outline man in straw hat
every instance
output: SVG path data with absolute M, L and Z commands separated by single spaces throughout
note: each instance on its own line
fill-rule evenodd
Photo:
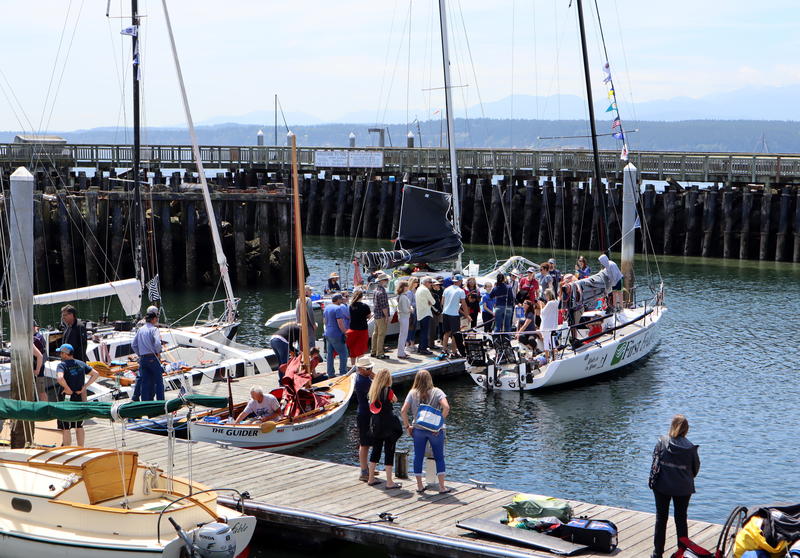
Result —
M 359 438 L 359 455 L 360 475 L 359 480 L 366 482 L 368 479 L 368 452 L 373 442 L 369 435 L 371 413 L 368 397 L 368 393 L 372 383 L 373 371 L 373 364 L 372 360 L 366 357 L 359 357 L 356 362 L 356 368 L 357 372 L 356 376 L 354 389 L 358 404 L 357 415 L 357 422 Z
M 339 274 L 333 271 L 329 276 L 325 290 L 324 289 L 325 294 L 329 294 L 337 292 L 341 290 L 339 283 Z
M 374 294 L 373 303 L 374 329 L 372 339 L 371 356 L 381 359 L 387 358 L 384 352 L 384 345 L 389 317 L 389 308 L 388 295 L 386 290 L 389 280 L 389 276 L 381 270 L 376 275 L 377 286 Z

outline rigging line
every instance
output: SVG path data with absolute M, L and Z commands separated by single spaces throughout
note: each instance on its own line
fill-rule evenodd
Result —
M 493 241 L 493 234 L 491 228 L 491 224 L 489 218 L 489 214 L 486 206 L 483 186 L 480 181 L 482 179 L 478 179 L 478 184 L 477 182 L 476 187 L 479 191 L 485 219 L 487 226 L 489 243 L 491 247 L 495 261 L 498 261 L 497 252 L 495 245 Z
M 383 108 L 383 114 L 380 122 L 385 122 L 390 100 L 392 89 L 399 65 L 399 61 L 402 50 L 402 40 L 401 40 L 398 47 L 394 63 L 392 67 L 392 71 L 386 96 L 386 101 Z M 410 13 L 404 24 L 400 34 L 401 38 L 405 34 L 407 26 L 410 26 Z
M 462 0 L 458 0 L 458 6 L 461 23 L 465 38 L 467 53 L 475 86 L 482 118 L 484 119 L 484 131 L 488 131 L 488 122 L 485 121 L 486 117 L 484 104 L 483 102 L 476 70 L 474 62 L 469 39 L 469 35 L 466 28 L 461 1 Z
M 407 66 L 406 89 L 406 132 L 408 135 L 409 129 L 409 106 L 410 98 L 411 54 L 412 40 L 411 19 L 413 0 L 409 0 L 408 13 L 409 22 L 408 29 L 408 47 Z
M 509 200 L 509 206 L 512 202 L 513 195 L 513 177 L 511 177 L 511 183 L 506 185 L 506 192 L 504 193 L 499 182 L 497 186 L 501 196 L 501 203 L 500 203 L 503 215 L 504 223 L 504 228 L 508 238 L 510 251 L 512 256 L 515 255 L 513 239 L 509 212 L 506 211 L 505 202 L 505 197 L 508 196 Z
M 627 91 L 631 102 L 630 104 L 633 114 L 634 125 L 638 125 L 639 121 L 633 90 L 632 83 L 630 77 L 631 74 L 629 68 L 627 54 L 624 41 L 624 33 L 622 33 L 621 18 L 620 18 L 618 5 L 616 0 L 615 0 L 614 5 L 617 18 L 619 35 L 622 51 L 628 87 Z
M 68 4 L 67 9 L 62 26 L 56 51 L 56 56 L 54 60 L 42 109 L 42 113 L 37 128 L 30 127 L 32 132 L 35 130 L 41 131 L 45 113 L 47 112 L 47 106 L 49 102 L 50 93 L 52 88 L 53 82 L 56 72 L 57 65 L 60 57 L 61 49 L 66 32 L 67 25 L 72 6 L 72 0 L 70 0 Z
M 117 57 L 112 54 L 111 58 L 113 62 L 114 66 L 116 80 L 122 94 L 122 98 L 124 99 L 124 83 L 120 74 L 119 64 L 117 60 Z M 111 23 L 111 19 L 109 18 L 107 12 L 106 17 L 108 35 L 112 53 L 115 46 Z M 117 116 L 116 126 L 114 132 L 114 141 L 116 142 L 120 124 L 120 117 L 125 114 L 125 105 L 123 101 Z M 111 0 L 108 0 L 110 6 Z
M 510 146 L 513 150 L 514 144 L 514 110 L 515 76 L 515 37 L 516 15 L 516 1 L 512 0 L 511 19 L 511 63 L 510 70 L 511 74 L 510 83 L 511 90 L 510 103 L 510 111 L 509 132 L 510 136 L 509 141 Z
M 276 94 L 276 99 L 278 103 L 279 110 L 284 124 L 285 129 L 287 133 L 291 131 L 287 123 L 286 117 L 281 103 L 279 98 Z
M 56 103 L 67 67 L 67 65 L 78 27 L 78 22 L 81 15 L 85 0 L 81 0 L 81 2 L 69 42 L 66 54 L 62 63 L 62 66 L 58 81 L 52 100 L 46 124 L 44 129 L 49 129 Z
M 383 94 L 389 61 L 389 56 L 391 49 L 391 38 L 392 38 L 397 14 L 398 0 L 395 0 L 391 21 L 386 48 L 383 66 L 383 70 L 379 90 L 378 101 L 376 109 L 375 122 L 376 127 L 379 124 L 380 114 L 382 103 Z

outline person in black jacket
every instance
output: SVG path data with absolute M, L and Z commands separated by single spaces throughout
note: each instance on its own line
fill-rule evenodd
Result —
M 76 307 L 69 305 L 65 305 L 61 310 L 61 314 L 63 329 L 62 343 L 71 345 L 74 349 L 73 355 L 74 359 L 86 362 L 87 358 L 86 352 L 87 346 L 87 331 L 83 322 L 78 319 Z
M 695 490 L 694 479 L 699 472 L 700 462 L 697 446 L 693 444 L 686 438 L 689 428 L 689 424 L 685 416 L 678 414 L 673 417 L 668 436 L 661 436 L 654 449 L 649 486 L 654 492 L 656 507 L 656 518 L 654 536 L 654 548 L 651 558 L 663 558 L 670 501 L 673 502 L 677 538 L 688 537 L 687 512 L 690 499 Z

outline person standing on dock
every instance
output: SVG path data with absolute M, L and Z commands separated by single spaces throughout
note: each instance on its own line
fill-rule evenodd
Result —
M 414 447 L 413 470 L 417 484 L 417 493 L 422 494 L 427 488 L 423 482 L 423 462 L 427 446 L 429 443 L 436 463 L 436 470 L 440 495 L 452 492 L 451 488 L 446 487 L 445 482 L 446 471 L 444 454 L 445 434 L 445 428 L 444 421 L 451 410 L 445 394 L 441 389 L 434 387 L 430 371 L 423 369 L 417 372 L 411 389 L 407 395 L 400 412 L 401 419 L 405 430 L 413 439 Z M 409 411 L 414 419 L 411 425 L 408 420 Z
M 686 437 L 689 430 L 689 423 L 684 415 L 678 414 L 673 417 L 668 435 L 660 438 L 654 449 L 649 482 L 649 487 L 653 490 L 656 506 L 656 518 L 654 536 L 654 548 L 651 558 L 662 558 L 664 552 L 670 500 L 673 504 L 677 539 L 688 536 L 688 524 L 687 515 L 690 498 L 695 491 L 694 479 L 700 470 L 700 461 L 698 453 L 699 446 L 692 444 Z
M 489 296 L 494 302 L 494 314 L 495 318 L 493 330 L 495 334 L 501 332 L 507 334 L 512 333 L 512 323 L 514 312 L 515 297 L 511 288 L 506 282 L 506 276 L 502 273 L 498 273 L 496 278 L 497 280 L 494 288 L 490 291 Z
M 384 345 L 389 316 L 389 309 L 388 296 L 386 289 L 389 280 L 389 276 L 382 271 L 377 273 L 376 277 L 377 285 L 373 299 L 373 307 L 374 329 L 372 339 L 371 356 L 381 359 L 385 359 Z
M 154 306 L 149 306 L 146 313 L 144 325 L 137 330 L 131 345 L 139 360 L 139 367 L 137 383 L 141 385 L 140 389 L 135 388 L 135 392 L 139 392 L 142 401 L 165 400 L 164 391 L 163 368 L 161 362 L 162 343 L 157 325 L 159 316 L 159 309 Z
M 371 386 L 373 374 L 373 363 L 369 358 L 363 357 L 356 360 L 356 376 L 354 389 L 357 401 L 357 424 L 359 440 L 359 457 L 360 473 L 359 480 L 365 482 L 369 479 L 368 458 L 369 450 L 373 442 L 369 434 L 371 415 L 368 394 Z
M 417 317 L 420 331 L 419 336 L 419 343 L 417 349 L 417 354 L 428 355 L 432 353 L 428 350 L 429 343 L 429 329 L 432 316 L 432 309 L 435 303 L 435 300 L 430 290 L 433 281 L 431 277 L 427 276 L 421 280 L 421 284 L 415 293 Z
M 449 350 L 449 343 L 451 339 L 455 342 L 455 335 L 459 333 L 461 328 L 460 323 L 461 316 L 469 317 L 469 311 L 466 302 L 466 294 L 462 286 L 463 276 L 459 274 L 453 275 L 453 284 L 446 288 L 443 295 L 443 337 L 442 344 L 444 352 Z M 457 342 L 456 349 L 452 354 L 458 354 Z
M 396 442 L 402 435 L 403 431 L 400 421 L 393 411 L 393 404 L 397 402 L 397 398 L 391 388 L 392 382 L 392 376 L 388 369 L 383 369 L 378 371 L 372 380 L 368 395 L 368 400 L 370 404 L 370 417 L 373 447 L 369 459 L 367 484 L 373 486 L 380 483 L 379 479 L 375 478 L 377 466 L 382 452 L 384 453 L 384 466 L 386 478 L 385 490 L 401 489 L 402 484 L 394 482 L 393 475 L 393 470 Z
M 289 359 L 289 354 L 290 350 L 296 351 L 300 340 L 300 327 L 297 323 L 292 321 L 285 324 L 278 329 L 271 337 L 269 343 L 271 347 L 278 359 L 278 366 L 287 363 Z
M 348 350 L 351 366 L 355 366 L 356 360 L 360 357 L 368 352 L 369 348 L 368 320 L 372 315 L 371 311 L 368 305 L 362 302 L 363 292 L 362 288 L 355 288 L 349 307 L 350 317 L 351 319 L 349 328 L 346 333 L 346 343 Z
M 491 332 L 493 328 L 495 315 L 494 311 L 495 307 L 494 299 L 490 296 L 493 286 L 491 282 L 487 282 L 484 286 L 484 290 L 482 291 L 480 304 L 481 306 L 481 313 L 484 332 L 487 333 Z
M 442 278 L 439 276 L 431 281 L 430 291 L 434 299 L 434 303 L 431 309 L 431 321 L 429 326 L 428 347 L 435 348 L 437 339 L 440 339 L 440 332 L 442 320 L 442 303 L 443 299 Z
M 65 343 L 57 349 L 62 359 L 57 368 L 57 381 L 61 388 L 58 395 L 59 401 L 67 400 L 78 402 L 83 401 L 83 395 L 88 387 L 97 379 L 99 373 L 82 361 L 74 358 L 74 349 L 72 345 Z M 83 427 L 83 421 L 63 421 L 59 419 L 56 426 L 62 433 L 62 446 L 71 446 L 71 429 L 76 429 L 76 445 L 83 447 L 85 442 L 85 433 Z
M 70 305 L 66 305 L 60 309 L 63 327 L 62 343 L 71 345 L 74 349 L 74 358 L 81 361 L 86 361 L 87 333 L 86 327 L 82 321 L 78 319 L 76 307 Z
M 346 341 L 347 322 L 349 322 L 349 314 L 346 306 L 342 304 L 343 296 L 339 293 L 333 295 L 330 303 L 326 305 L 324 312 L 325 336 L 327 351 L 326 355 L 327 365 L 327 373 L 330 378 L 335 377 L 334 358 L 334 352 L 338 353 L 340 365 L 340 375 L 346 375 L 348 370 L 347 366 L 348 352 Z
M 300 307 L 305 306 L 307 314 L 308 332 L 309 345 L 313 347 L 316 343 L 316 333 L 317 325 L 313 308 L 312 297 L 314 288 L 306 284 L 304 288 L 305 301 L 305 305 L 301 304 L 299 297 L 296 301 L 296 306 L 295 313 L 297 323 L 301 323 Z

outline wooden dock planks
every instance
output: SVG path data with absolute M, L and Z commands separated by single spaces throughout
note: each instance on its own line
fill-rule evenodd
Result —
M 418 496 L 413 478 L 401 480 L 404 486 L 400 491 L 385 491 L 381 485 L 371 487 L 358 480 L 359 468 L 350 466 L 285 455 L 232 448 L 226 449 L 211 444 L 193 443 L 192 447 L 193 479 L 211 486 L 230 487 L 249 492 L 253 501 L 353 520 L 352 527 L 335 529 L 336 536 L 357 542 L 363 542 L 371 536 L 373 544 L 409 544 L 416 550 L 432 556 L 478 556 L 479 552 L 458 549 L 449 543 L 467 540 L 488 552 L 506 549 L 533 557 L 553 556 L 545 552 L 528 550 L 474 537 L 456 527 L 457 521 L 499 512 L 503 504 L 510 502 L 515 492 L 496 489 L 480 489 L 468 483 L 448 482 L 456 492 L 441 496 L 434 490 Z M 571 500 L 575 514 L 613 520 L 620 528 L 620 544 L 616 558 L 637 558 L 648 555 L 652 549 L 653 514 Z M 138 451 L 141 461 L 158 463 L 163 470 L 167 468 L 166 439 L 145 433 L 125 432 L 126 449 Z M 119 427 L 112 429 L 105 420 L 86 427 L 87 446 L 113 448 L 120 439 Z M 690 520 L 689 534 L 696 542 L 707 547 L 715 545 L 722 526 Z M 389 512 L 397 518 L 393 523 L 380 523 L 391 528 L 391 535 L 357 533 L 359 525 L 377 520 L 381 512 Z M 179 443 L 174 456 L 174 474 L 189 477 L 187 444 Z M 241 392 L 256 380 L 265 381 L 263 376 L 243 378 L 235 390 Z M 670 522 L 667 537 L 667 555 L 674 551 L 674 525 Z M 419 533 L 443 537 L 427 544 L 413 538 Z M 297 520 L 286 517 L 286 523 L 302 529 Z M 588 558 L 598 558 L 607 554 L 583 553 Z M 310 522 L 306 528 L 316 530 Z

